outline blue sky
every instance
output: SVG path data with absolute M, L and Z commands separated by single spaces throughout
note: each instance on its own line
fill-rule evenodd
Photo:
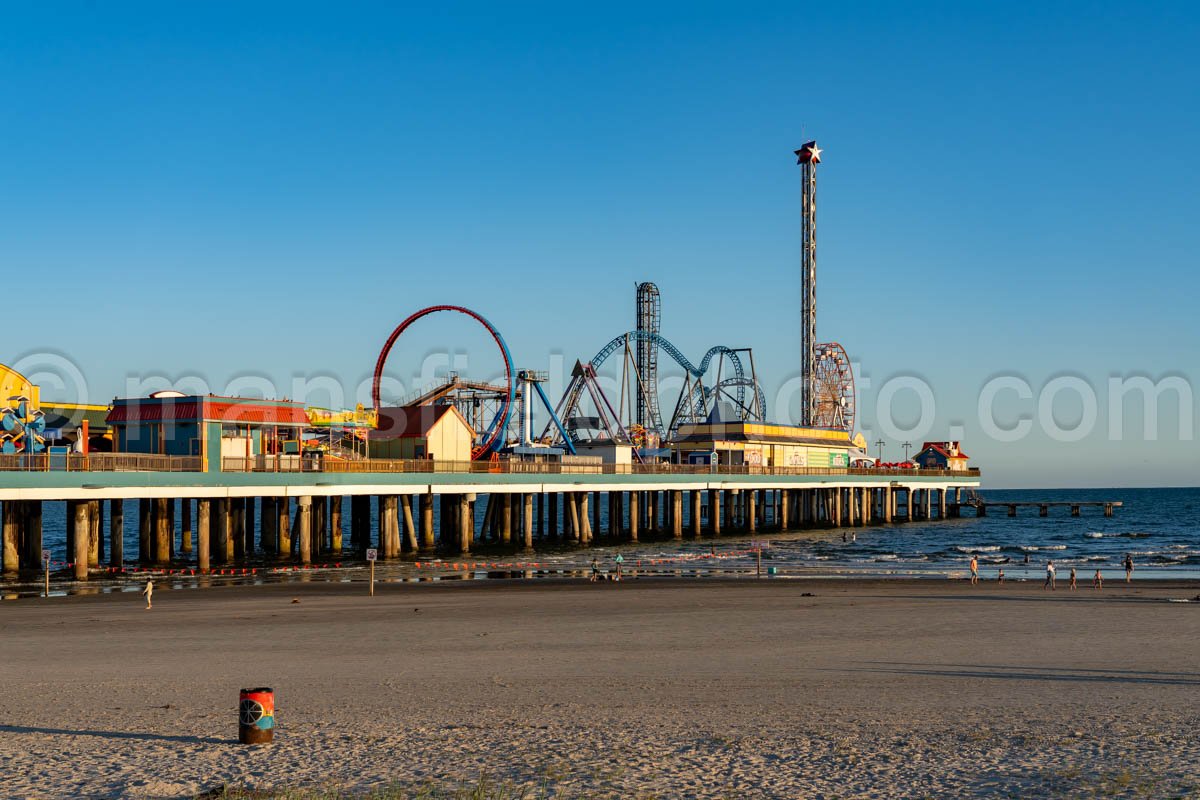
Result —
M 591 356 L 606 340 L 632 327 L 633 282 L 653 279 L 663 291 L 664 334 L 696 359 L 712 343 L 752 347 L 769 398 L 798 371 L 798 174 L 790 150 L 815 137 L 825 150 L 819 185 L 819 335 L 843 342 L 867 380 L 861 425 L 877 440 L 876 393 L 889 379 L 914 375 L 931 387 L 937 408 L 924 438 L 944 438 L 961 424 L 967 449 L 996 486 L 1200 484 L 1194 397 L 1187 409 L 1193 438 L 1183 439 L 1173 394 L 1164 395 L 1157 442 L 1143 440 L 1140 414 L 1125 408 L 1123 439 L 1108 434 L 1107 383 L 1112 376 L 1199 379 L 1196 251 L 1199 15 L 1186 4 L 898 5 L 795 4 L 563 5 L 254 4 L 63 4 L 8 7 L 0 31 L 0 261 L 10 278 L 4 363 L 77 364 L 90 400 L 104 402 L 144 376 L 199 376 L 216 389 L 255 375 L 286 389 L 296 376 L 329 376 L 352 388 L 368 376 L 383 340 L 398 321 L 425 304 L 456 303 L 480 310 L 501 329 L 520 364 L 543 368 Z M 408 384 L 429 352 L 451 349 L 484 378 L 496 367 L 483 337 L 460 322 L 437 320 L 407 336 L 391 363 Z M 1076 442 L 1053 441 L 1038 415 L 1037 397 L 1055 376 L 1081 377 L 1099 398 L 1096 429 Z M 1018 442 L 995 442 L 978 425 L 979 390 L 994 376 L 1020 376 L 1035 398 L 999 395 L 995 415 L 1004 428 L 1029 415 L 1034 430 Z M 1085 405 L 1068 389 L 1050 406 L 1059 427 L 1072 427 Z M 912 429 L 916 395 L 899 392 L 894 417 Z

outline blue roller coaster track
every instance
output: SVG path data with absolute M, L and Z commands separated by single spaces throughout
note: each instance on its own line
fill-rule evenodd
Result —
M 604 346 L 589 362 L 593 368 L 598 369 L 605 360 L 629 341 L 649 341 L 655 344 L 693 377 L 699 379 L 707 372 L 713 358 L 723 356 L 728 358 L 734 370 L 734 379 L 729 382 L 735 384 L 737 401 L 739 405 L 745 406 L 745 392 L 747 383 L 743 365 L 737 350 L 720 345 L 710 348 L 705 354 L 698 365 L 692 364 L 675 345 L 659 334 L 653 332 L 633 330 L 615 337 Z M 765 398 L 760 387 L 755 384 L 754 389 L 763 417 L 766 416 Z M 659 434 L 663 433 L 661 420 L 655 420 L 660 429 Z M 703 413 L 703 409 L 697 406 L 696 413 Z M 710 397 L 714 390 L 705 390 Z M 721 384 L 728 383 L 722 379 Z

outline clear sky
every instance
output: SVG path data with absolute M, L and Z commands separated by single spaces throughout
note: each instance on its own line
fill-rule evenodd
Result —
M 1110 433 L 1109 378 L 1177 379 L 1190 391 L 1200 377 L 1197 256 L 1200 16 L 1190 4 L 662 4 L 155 4 L 9 4 L 0 27 L 0 260 L 7 277 L 3 362 L 67 377 L 50 398 L 86 384 L 88 400 L 102 403 L 151 377 L 200 378 L 215 391 L 263 380 L 290 395 L 296 378 L 335 377 L 352 400 L 391 328 L 413 310 L 438 302 L 475 307 L 500 327 L 520 365 L 547 369 L 590 357 L 609 339 L 633 326 L 633 282 L 652 279 L 662 288 L 664 334 L 695 359 L 710 345 L 751 346 L 771 404 L 798 371 L 798 169 L 790 152 L 811 137 L 825 149 L 819 180 L 819 336 L 844 343 L 865 380 L 860 427 L 896 461 L 904 438 L 946 439 L 960 425 L 965 448 L 993 486 L 1200 484 L 1195 397 L 1163 392 L 1156 441 L 1145 441 L 1138 398 L 1123 406 L 1121 439 Z M 462 322 L 436 320 L 405 338 L 389 365 L 407 389 L 447 350 L 482 378 L 497 368 L 483 337 Z M 980 424 L 979 394 L 995 376 L 1024 380 L 1034 397 L 997 393 L 992 416 L 1006 430 L 1028 417 L 1033 429 L 1017 441 L 1000 441 Z M 890 436 L 878 420 L 879 388 L 911 375 L 930 387 L 936 410 L 921 431 L 913 390 L 895 392 Z M 1077 429 L 1088 413 L 1078 385 L 1047 382 L 1078 377 L 1097 396 L 1097 419 L 1077 441 L 1055 441 L 1046 428 Z

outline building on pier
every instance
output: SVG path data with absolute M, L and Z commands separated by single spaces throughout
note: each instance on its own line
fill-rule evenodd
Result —
M 248 462 L 269 455 L 278 455 L 285 452 L 284 442 L 298 440 L 308 421 L 303 404 L 289 401 L 213 396 L 190 396 L 172 392 L 166 392 L 145 398 L 119 398 L 114 400 L 106 421 L 112 427 L 114 451 L 120 453 L 199 457 L 201 471 L 221 471 L 223 459 L 237 459 Z
M 378 429 L 369 433 L 369 454 L 371 458 L 412 459 L 428 459 L 446 461 L 470 461 L 476 432 L 453 404 L 427 404 L 379 409 Z
M 961 449 L 959 441 L 944 441 L 940 442 L 924 442 L 920 451 L 911 459 L 919 468 L 928 469 L 941 469 L 955 471 L 967 471 L 969 458 Z
M 672 443 L 675 464 L 711 464 L 714 456 L 720 466 L 826 468 L 846 468 L 849 464 L 849 454 L 852 444 L 849 432 L 841 429 L 824 429 L 749 422 L 720 422 L 700 425 L 682 425 Z

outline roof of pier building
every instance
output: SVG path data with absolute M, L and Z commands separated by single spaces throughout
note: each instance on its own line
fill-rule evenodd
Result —
M 106 420 L 111 425 L 123 425 L 157 423 L 209 422 L 253 426 L 306 427 L 308 422 L 303 403 L 284 400 L 270 400 L 210 395 L 181 395 L 165 394 L 143 398 L 116 398 Z
M 942 442 L 924 442 L 918 455 L 927 451 L 933 451 L 949 459 L 966 459 L 970 458 L 961 449 L 959 441 L 944 441 Z
M 427 404 L 421 405 L 383 408 L 379 409 L 378 429 L 369 433 L 370 439 L 422 438 L 427 436 L 432 429 L 448 415 L 455 417 L 473 436 L 475 431 L 455 406 L 448 404 Z

